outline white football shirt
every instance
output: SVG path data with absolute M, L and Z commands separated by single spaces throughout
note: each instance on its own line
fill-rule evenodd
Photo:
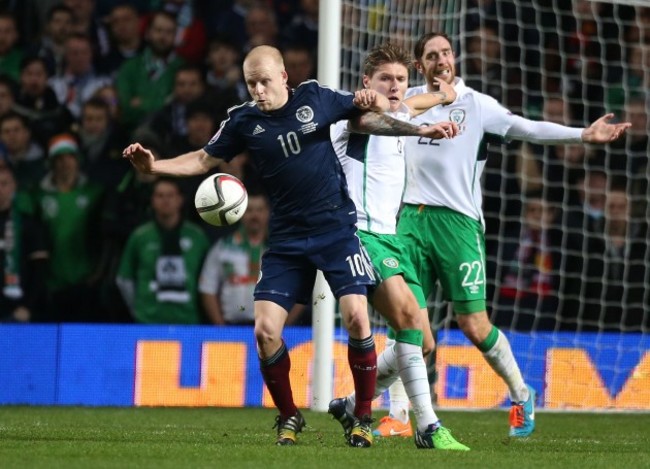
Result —
M 452 139 L 436 140 L 418 137 L 406 137 L 406 185 L 403 201 L 410 204 L 447 207 L 479 221 L 484 225 L 482 209 L 482 196 L 480 180 L 486 161 L 486 150 L 484 140 L 487 133 L 504 137 L 512 125 L 514 115 L 494 99 L 467 87 L 461 78 L 457 78 L 454 87 L 457 93 L 457 99 L 450 105 L 434 107 L 414 118 L 411 122 L 416 125 L 432 124 L 444 121 L 453 121 L 459 125 L 459 135 Z M 406 97 L 427 92 L 427 85 L 408 89 Z
M 396 234 L 396 217 L 399 210 L 405 182 L 405 168 L 404 153 L 405 137 L 382 136 L 351 133 L 348 128 L 348 121 L 341 121 L 330 127 L 332 143 L 346 177 L 350 196 L 355 204 L 358 218 L 357 225 L 358 229 L 381 234 Z M 410 111 L 404 103 L 396 113 L 386 113 L 397 120 L 410 121 Z

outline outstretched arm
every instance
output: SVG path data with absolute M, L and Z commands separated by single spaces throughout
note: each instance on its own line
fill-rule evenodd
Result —
M 453 86 L 436 77 L 435 79 L 439 85 L 439 91 L 424 93 L 412 96 L 403 102 L 411 109 L 411 116 L 414 117 L 426 111 L 432 107 L 438 105 L 443 105 L 450 104 L 456 99 L 457 95 Z
M 508 138 L 526 141 L 534 143 L 545 144 L 580 143 L 579 142 L 604 144 L 616 140 L 630 127 L 630 123 L 611 124 L 607 122 L 613 118 L 613 114 L 608 114 L 593 122 L 590 127 L 584 129 L 569 127 L 549 122 L 541 121 L 533 121 L 517 116 L 512 126 L 507 132 L 506 137 Z
M 222 163 L 222 159 L 211 157 L 202 149 L 180 155 L 174 158 L 156 160 L 152 152 L 138 143 L 133 143 L 124 149 L 123 153 L 123 157 L 129 159 L 133 166 L 139 171 L 146 174 L 151 174 L 175 176 L 190 176 L 203 174 Z
M 631 123 L 627 122 L 615 124 L 608 123 L 614 116 L 614 114 L 609 113 L 596 120 L 587 128 L 582 133 L 582 141 L 589 143 L 599 143 L 604 144 L 615 140 L 622 136 L 627 129 L 631 127 Z

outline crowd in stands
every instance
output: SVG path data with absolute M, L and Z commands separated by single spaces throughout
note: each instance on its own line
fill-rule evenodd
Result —
M 316 76 L 319 0 L 138 0 L 120 3 L 106 0 L 27 0 L 0 4 L 0 97 L 0 320 L 26 322 L 251 323 L 252 293 L 265 240 L 268 206 L 245 153 L 221 169 L 243 178 L 251 195 L 251 211 L 237 228 L 222 230 L 204 224 L 193 209 L 194 191 L 201 178 L 163 179 L 138 174 L 122 156 L 124 146 L 138 140 L 163 159 L 204 147 L 227 114 L 227 109 L 248 99 L 240 64 L 249 49 L 266 43 L 282 50 L 291 88 Z M 650 81 L 650 8 L 616 6 L 582 0 L 534 11 L 537 2 L 522 0 L 519 10 L 504 0 L 470 1 L 465 21 L 468 35 L 460 74 L 470 86 L 489 94 L 516 113 L 580 127 L 609 111 L 634 124 L 624 139 L 599 151 L 581 146 L 490 145 L 484 182 L 489 303 L 496 325 L 518 329 L 647 331 L 650 327 L 650 254 L 648 250 L 648 180 Z M 310 312 L 298 307 L 289 317 L 292 324 L 309 324 Z

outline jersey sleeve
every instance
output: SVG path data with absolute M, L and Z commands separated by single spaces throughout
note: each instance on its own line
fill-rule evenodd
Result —
M 493 134 L 505 137 L 508 131 L 513 124 L 516 117 L 513 113 L 504 107 L 491 97 L 477 92 L 475 96 L 481 111 L 481 119 L 483 128 L 486 133 Z
M 364 111 L 356 107 L 353 102 L 354 94 L 341 90 L 337 90 L 327 87 L 315 83 L 316 88 L 319 96 L 319 100 L 323 110 L 326 112 L 332 123 L 341 120 L 354 118 L 363 113 Z
M 243 152 L 246 148 L 242 133 L 237 130 L 238 126 L 238 120 L 236 115 L 231 114 L 231 109 L 227 118 L 222 121 L 218 130 L 204 148 L 204 151 L 213 157 L 220 158 L 228 162 L 232 160 L 237 155 Z

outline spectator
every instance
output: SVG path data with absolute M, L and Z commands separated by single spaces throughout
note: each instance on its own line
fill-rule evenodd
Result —
M 99 70 L 103 73 L 111 76 L 115 75 L 123 62 L 141 53 L 144 46 L 140 31 L 140 17 L 138 11 L 134 6 L 127 4 L 121 4 L 113 7 L 107 19 L 111 39 L 109 51 L 102 57 L 99 66 Z
M 69 8 L 61 4 L 56 4 L 48 11 L 46 24 L 44 32 L 40 39 L 29 51 L 28 56 L 37 56 L 43 59 L 46 65 L 47 75 L 49 76 L 62 74 L 64 65 L 64 46 L 67 39 L 73 32 L 73 24 L 74 12 Z
M 613 112 L 618 113 L 624 110 L 625 103 L 638 96 L 642 96 L 650 87 L 650 43 L 632 43 L 628 45 L 626 52 L 627 56 L 623 62 L 624 66 L 624 70 L 622 79 L 608 86 L 607 93 L 607 105 L 609 112 Z
M 93 64 L 93 52 L 91 42 L 86 36 L 75 34 L 66 39 L 64 52 L 65 62 L 64 74 L 49 79 L 49 84 L 55 93 L 59 102 L 65 106 L 75 119 L 80 119 L 83 104 L 100 88 L 110 84 L 110 79 L 106 76 L 99 75 L 95 72 Z
M 218 36 L 211 39 L 208 46 L 206 82 L 217 94 L 236 95 L 239 101 L 246 101 L 249 97 L 246 87 L 243 81 L 240 64 L 241 52 L 237 45 L 232 40 L 225 36 Z
M 101 99 L 108 104 L 111 118 L 118 124 L 120 120 L 121 111 L 119 105 L 119 99 L 118 95 L 117 90 L 114 85 L 105 85 L 96 91 L 93 97 L 97 97 Z
M 202 268 L 199 285 L 199 290 L 203 307 L 210 322 L 220 325 L 227 324 L 254 324 L 253 291 L 259 277 L 261 257 L 267 246 L 267 236 L 270 211 L 268 202 L 263 195 L 249 194 L 248 206 L 239 226 L 235 232 L 219 240 L 210 250 Z
M 586 172 L 579 176 L 576 182 L 577 191 L 579 199 L 579 206 L 574 208 L 569 212 L 570 214 L 566 219 L 568 223 L 568 227 L 572 232 L 579 233 L 586 233 L 590 235 L 602 234 L 604 227 L 604 216 L 606 197 L 606 190 L 608 182 L 608 177 L 606 172 L 594 169 Z M 580 245 L 574 245 L 574 249 L 581 249 Z
M 645 42 L 646 44 L 650 44 L 650 7 L 635 6 L 635 21 L 626 33 L 625 38 L 628 42 Z
M 218 122 L 215 118 L 211 108 L 209 104 L 199 101 L 195 101 L 188 104 L 186 113 L 187 133 L 185 136 L 179 136 L 173 140 L 165 153 L 167 157 L 187 152 L 194 151 L 203 147 L 206 141 L 210 140 L 217 129 Z M 184 212 L 187 216 L 189 221 L 202 224 L 202 221 L 194 207 L 194 198 L 196 189 L 205 176 L 193 176 L 184 178 L 178 180 L 184 199 Z M 206 232 L 212 231 L 209 226 L 202 225 Z
M 207 40 L 206 28 L 203 20 L 197 15 L 193 0 L 161 0 L 160 9 L 171 13 L 176 19 L 178 27 L 175 43 L 175 50 L 177 54 L 189 63 L 199 64 L 204 60 Z
M 523 191 L 544 189 L 545 198 L 550 202 L 574 205 L 578 203 L 574 188 L 583 167 L 586 155 L 586 151 L 584 145 L 567 145 L 545 146 L 526 143 L 522 146 L 522 165 L 520 185 Z M 570 109 L 559 95 L 550 95 L 545 98 L 543 106 L 542 116 L 544 120 L 562 125 L 573 125 Z
M 247 10 L 245 21 L 245 27 L 247 40 L 243 48 L 244 52 L 248 52 L 253 48 L 261 45 L 278 46 L 279 32 L 275 12 L 268 6 L 260 3 L 252 6 Z
M 466 68 L 464 72 L 468 86 L 493 97 L 501 104 L 520 113 L 522 104 L 524 100 L 520 91 L 521 77 L 518 62 L 513 62 L 511 68 L 502 53 L 502 41 L 498 32 L 498 25 L 487 21 L 479 28 L 468 34 L 467 47 Z
M 182 212 L 183 201 L 179 186 L 174 179 L 160 178 L 154 184 L 151 204 L 153 211 L 154 220 L 138 227 L 129 238 L 121 260 L 116 281 L 126 303 L 136 321 L 140 323 L 159 324 L 198 324 L 202 322 L 197 290 L 198 278 L 203 261 L 209 246 L 208 239 L 199 227 L 183 219 Z
M 47 14 L 50 8 L 55 4 L 60 2 L 60 0 L 5 0 L 0 3 L 0 9 L 4 12 L 9 13 L 15 20 L 16 25 L 21 41 L 21 45 L 24 45 L 33 38 L 37 37 L 42 31 L 45 24 Z
M 73 11 L 73 24 L 72 29 L 75 34 L 88 37 L 91 45 L 92 55 L 96 60 L 101 57 L 107 54 L 110 48 L 109 34 L 105 22 L 100 20 L 96 12 L 96 0 L 63 0 L 63 4 Z
M 215 26 L 215 33 L 231 38 L 241 50 L 248 39 L 246 29 L 246 17 L 249 10 L 252 6 L 260 4 L 259 0 L 234 0 L 229 8 L 220 14 Z
M 153 182 L 157 180 L 155 176 L 142 174 L 131 169 L 123 178 L 119 185 L 109 188 L 106 202 L 102 215 L 102 223 L 103 239 L 99 266 L 96 274 L 100 285 L 100 292 L 101 300 L 110 322 L 133 322 L 133 318 L 115 282 L 120 260 L 128 238 L 138 225 L 142 224 L 151 219 L 151 199 Z
M 585 0 L 575 0 L 562 7 L 558 16 L 560 27 L 565 33 L 559 49 L 567 59 L 562 69 L 568 93 L 575 115 L 580 122 L 587 122 L 602 114 L 602 107 L 600 103 L 604 103 L 604 83 L 611 79 L 612 71 L 607 68 L 621 62 L 621 48 L 619 44 L 619 27 L 613 19 L 611 6 L 604 3 Z
M 282 53 L 285 66 L 288 76 L 287 85 L 291 88 L 295 88 L 302 82 L 315 78 L 315 68 L 314 59 L 311 51 L 307 47 L 299 45 L 293 45 L 285 48 Z
M 311 55 L 316 56 L 318 45 L 318 34 L 319 0 L 300 0 L 300 10 L 294 15 L 290 24 L 284 30 L 282 36 L 282 41 L 287 47 L 301 45 L 309 50 Z M 289 76 L 292 75 L 288 70 Z
M 101 318 L 95 286 L 88 284 L 88 279 L 96 268 L 100 242 L 99 229 L 99 218 L 101 214 L 102 188 L 88 181 L 80 169 L 80 157 L 78 145 L 72 136 L 67 134 L 56 135 L 51 141 L 48 150 L 51 169 L 33 194 L 33 210 L 37 217 L 45 226 L 45 232 L 51 248 L 51 260 L 46 281 L 50 295 L 47 320 L 57 322 L 79 322 L 94 321 Z
M 648 157 L 650 153 L 650 120 L 648 116 L 650 109 L 650 94 L 640 93 L 629 97 L 625 105 L 625 117 L 632 125 L 626 138 L 611 145 L 606 162 L 606 168 L 613 176 L 626 178 L 631 189 L 630 196 L 631 213 L 635 216 L 644 217 L 648 206 L 648 191 L 650 187 L 648 183 Z
M 73 119 L 68 110 L 58 102 L 56 95 L 47 82 L 47 68 L 44 59 L 37 57 L 26 57 L 21 66 L 20 88 L 14 106 L 14 110 L 25 117 L 29 122 L 34 137 L 41 145 L 45 145 L 56 134 L 67 131 Z
M 128 60 L 120 67 L 116 79 L 116 83 L 121 111 L 121 120 L 126 129 L 131 131 L 150 113 L 156 111 L 162 107 L 173 89 L 174 78 L 176 70 L 183 64 L 183 60 L 176 56 L 174 52 L 174 44 L 176 32 L 176 20 L 172 15 L 166 12 L 159 11 L 154 14 L 148 28 L 146 37 L 148 45 L 142 53 Z
M 557 213 L 554 207 L 543 199 L 541 190 L 527 193 L 524 199 L 523 224 L 515 223 L 505 231 L 504 243 L 501 247 L 502 256 L 500 260 L 497 310 L 492 316 L 494 324 L 519 331 L 553 329 L 555 325 L 555 315 L 558 305 L 558 296 L 557 291 L 559 284 L 558 272 L 561 265 L 560 242 L 561 233 L 554 227 Z
M 0 76 L 0 118 L 10 112 L 13 108 L 15 103 L 16 95 L 16 86 L 15 82 L 11 79 L 5 76 Z
M 89 180 L 101 185 L 106 189 L 117 186 L 129 170 L 131 166 L 122 157 L 122 149 L 127 141 L 126 137 L 111 116 L 109 106 L 102 98 L 95 97 L 87 101 L 83 106 L 78 134 L 80 142 L 81 154 L 85 156 L 82 165 L 82 171 L 88 176 Z
M 45 272 L 49 255 L 43 237 L 43 231 L 34 219 L 21 211 L 17 202 L 17 186 L 10 167 L 0 165 L 0 263 L 2 270 L 0 277 L 0 321 L 26 322 L 40 319 L 44 305 L 45 293 Z
M 632 212 L 639 216 L 645 216 L 649 198 L 648 191 L 650 187 L 648 183 L 649 178 L 648 171 L 648 155 L 650 155 L 650 119 L 647 115 L 650 111 L 650 102 L 638 95 L 626 105 L 626 117 L 632 122 L 631 133 L 627 140 L 625 150 L 614 146 L 613 158 L 619 158 L 623 150 L 629 161 L 626 174 L 630 179 L 630 183 L 632 187 Z
M 199 67 L 191 65 L 183 65 L 175 71 L 173 89 L 170 102 L 154 113 L 134 132 L 134 140 L 140 140 L 158 142 L 161 148 L 165 149 L 164 157 L 174 154 L 170 146 L 173 142 L 186 136 L 187 132 L 186 110 L 189 103 L 203 96 L 206 90 L 203 73 Z
M 37 185 L 45 174 L 47 169 L 45 161 L 45 155 L 41 146 L 32 139 L 31 131 L 25 118 L 13 111 L 0 118 L 0 143 L 3 150 L 2 161 L 12 168 L 12 175 L 21 190 L 28 190 Z
M 9 13 L 0 13 L 0 72 L 17 82 L 20 75 L 20 67 L 23 57 L 23 52 L 22 48 L 18 47 L 18 42 L 19 36 L 15 17 Z
M 632 123 L 628 137 L 625 142 L 626 150 L 628 154 L 628 164 L 624 169 L 629 169 L 635 172 L 641 164 L 644 164 L 648 156 L 648 144 L 650 136 L 650 119 L 648 115 L 650 111 L 650 95 L 641 94 L 630 98 L 626 104 L 625 109 L 625 119 Z
M 647 225 L 633 227 L 629 222 L 630 218 L 628 198 L 624 185 L 615 184 L 607 191 L 605 211 L 605 228 L 603 233 L 581 236 L 574 244 L 583 247 L 579 254 L 569 264 L 578 275 L 571 285 L 571 297 L 580 299 L 582 304 L 576 305 L 577 322 L 579 330 L 588 331 L 647 331 L 650 324 L 644 314 L 650 307 L 646 290 L 647 267 L 644 263 L 647 256 Z

